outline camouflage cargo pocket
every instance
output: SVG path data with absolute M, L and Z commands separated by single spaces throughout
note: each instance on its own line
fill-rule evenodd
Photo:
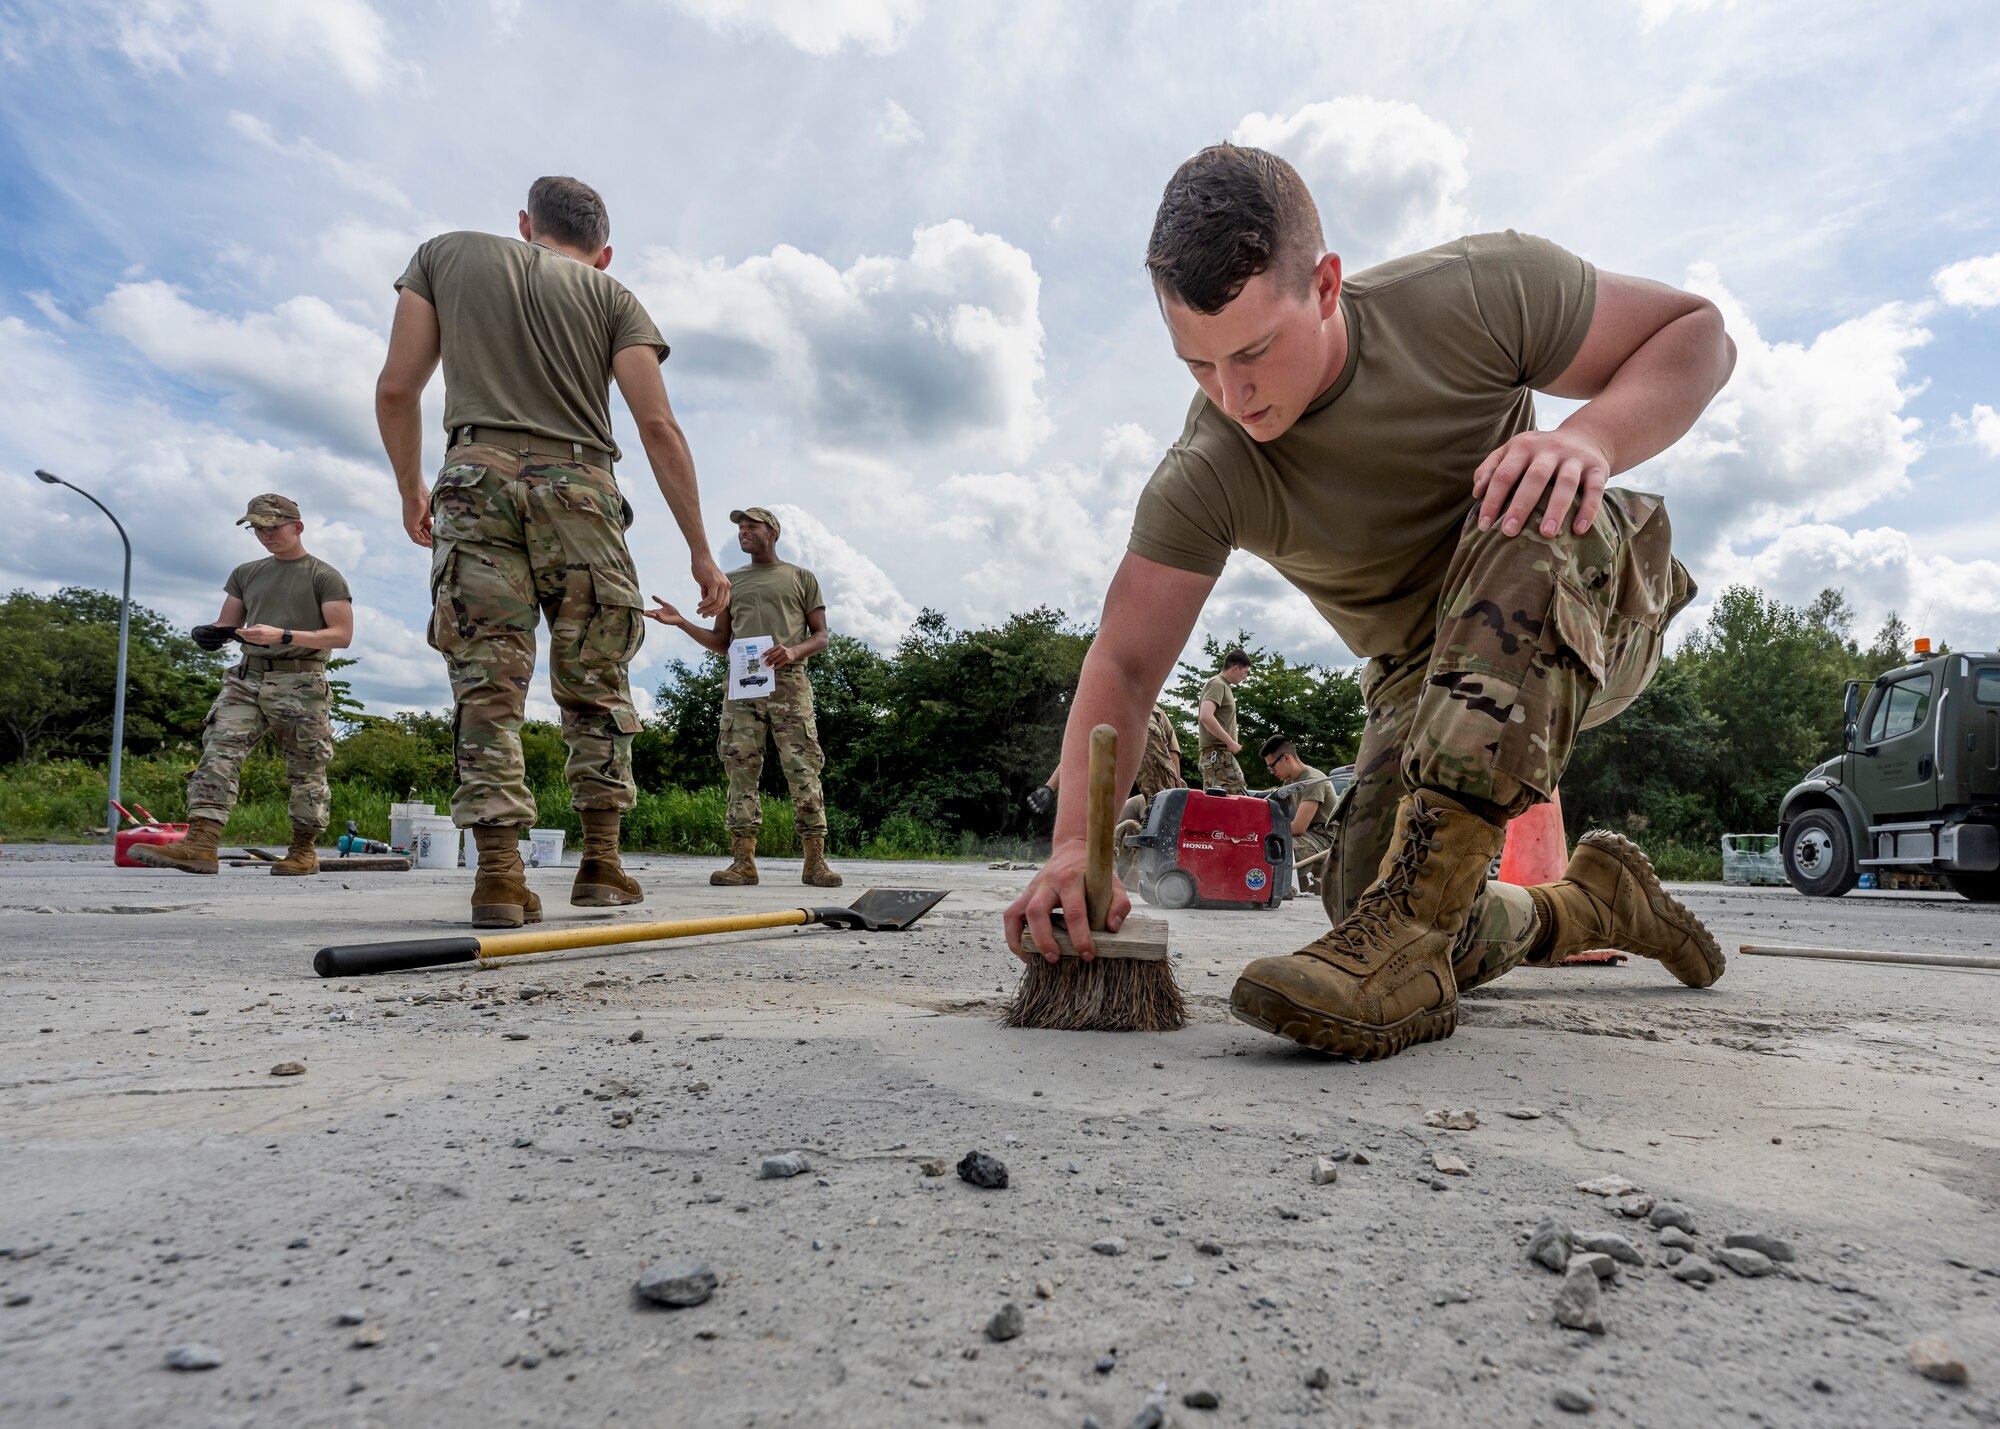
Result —
M 602 566 L 592 566 L 591 576 L 595 605 L 584 632 L 581 654 L 585 662 L 602 666 L 627 665 L 642 645 L 644 636 L 643 604 L 634 578 L 620 571 Z

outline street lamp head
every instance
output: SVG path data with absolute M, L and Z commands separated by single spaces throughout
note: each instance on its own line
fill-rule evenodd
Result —
M 61 478 L 45 470 L 37 469 L 34 474 L 46 484 L 64 484 Z

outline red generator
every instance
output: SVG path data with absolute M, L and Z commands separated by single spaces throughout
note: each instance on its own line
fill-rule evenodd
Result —
M 1153 801 L 1140 833 L 1128 835 L 1127 845 L 1137 851 L 1132 881 L 1140 897 L 1149 903 L 1169 908 L 1274 909 L 1282 903 L 1292 878 L 1293 850 L 1289 808 L 1282 799 L 1179 788 L 1162 791 Z

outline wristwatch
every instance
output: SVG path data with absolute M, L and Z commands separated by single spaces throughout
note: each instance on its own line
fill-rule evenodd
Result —
M 283 630 L 283 637 L 280 643 L 288 645 L 292 643 L 292 634 L 291 629 L 287 628 Z

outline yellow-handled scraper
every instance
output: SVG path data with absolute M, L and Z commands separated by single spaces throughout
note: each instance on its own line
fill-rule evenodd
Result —
M 488 965 L 501 959 L 551 951 L 661 941 L 670 939 L 793 926 L 823 925 L 858 931 L 899 931 L 909 927 L 949 894 L 947 890 L 869 889 L 850 907 L 798 908 L 761 913 L 636 923 L 584 924 L 478 937 L 408 939 L 324 947 L 315 954 L 313 968 L 323 978 L 358 976 L 469 962 Z

